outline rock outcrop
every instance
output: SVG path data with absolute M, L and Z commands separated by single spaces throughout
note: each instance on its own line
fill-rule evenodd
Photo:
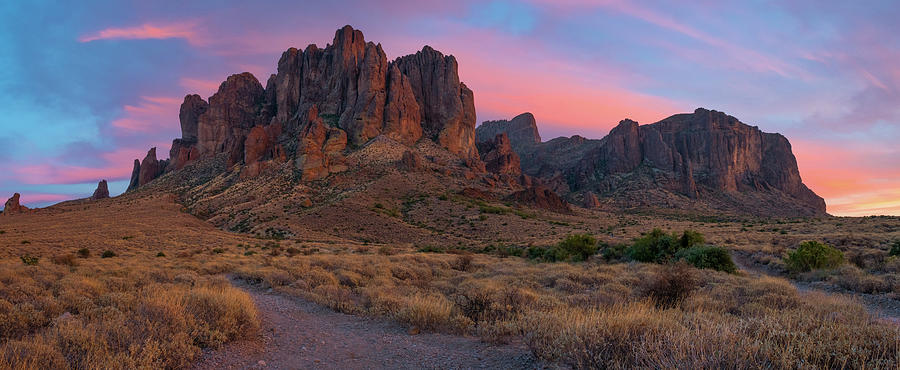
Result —
M 559 213 L 571 213 L 571 209 L 568 203 L 549 188 L 537 184 L 536 186 L 528 187 L 520 191 L 512 193 L 507 199 L 514 202 Z
M 135 189 L 140 186 L 140 175 L 141 171 L 140 166 L 140 161 L 135 158 L 132 173 L 130 179 L 129 185 L 126 191 L 130 191 Z
M 399 58 L 394 62 L 402 73 L 408 76 L 411 87 L 417 101 L 425 135 L 434 140 L 450 151 L 463 157 L 472 157 L 477 155 L 475 144 L 475 122 L 474 93 L 459 81 L 457 60 L 452 56 L 446 56 L 426 45 L 420 52 Z
M 418 153 L 411 150 L 406 150 L 402 155 L 400 160 L 398 164 L 398 168 L 410 172 L 419 171 L 424 168 L 424 158 Z
M 689 114 L 678 114 L 653 124 L 641 125 L 631 120 L 623 120 L 602 140 L 591 140 L 576 136 L 535 144 L 531 135 L 517 133 L 518 143 L 511 136 L 512 147 L 521 157 L 523 172 L 542 179 L 553 189 L 564 195 L 586 192 L 623 201 L 629 206 L 673 207 L 698 201 L 714 208 L 725 208 L 736 212 L 766 215 L 808 215 L 825 214 L 825 201 L 803 184 L 788 140 L 779 134 L 766 133 L 724 113 L 700 108 Z M 497 121 L 479 128 L 484 133 L 513 131 L 521 133 L 523 124 L 513 125 L 509 122 Z M 661 190 L 685 199 L 676 200 L 645 196 L 649 190 Z M 784 204 L 776 210 L 772 204 Z
M 105 199 L 110 197 L 107 181 L 102 179 L 98 184 L 90 199 L 95 200 Z
M 14 193 L 14 195 L 5 202 L 4 208 L 2 214 L 5 215 L 9 215 L 26 212 L 30 209 L 20 204 L 20 193 Z
M 586 208 L 591 209 L 600 207 L 600 202 L 598 198 L 594 193 L 589 191 L 583 194 L 583 207 Z
M 157 159 L 156 154 L 156 147 L 150 149 L 141 163 L 140 162 L 138 181 L 138 186 L 142 186 L 148 183 L 157 177 L 158 177 L 161 172 L 160 163 Z
M 491 140 L 484 142 L 478 143 L 478 149 L 481 154 L 481 158 L 484 163 L 486 171 L 503 175 L 517 176 L 521 175 L 520 157 L 513 151 L 510 141 L 506 133 L 499 133 Z

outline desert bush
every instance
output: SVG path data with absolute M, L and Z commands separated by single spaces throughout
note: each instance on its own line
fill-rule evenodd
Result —
M 712 269 L 729 273 L 735 273 L 737 269 L 728 250 L 722 247 L 708 245 L 704 246 L 695 246 L 680 250 L 675 255 L 675 259 L 683 260 L 697 268 L 704 269 Z
M 574 234 L 569 236 L 557 245 L 557 260 L 583 261 L 596 253 L 598 248 L 597 241 L 593 236 L 586 234 Z
M 601 252 L 601 256 L 607 261 L 616 261 L 621 260 L 626 257 L 628 246 L 623 244 L 615 244 L 613 245 L 606 245 L 602 248 Z
M 51 260 L 54 264 L 61 265 L 72 266 L 76 266 L 77 264 L 76 256 L 72 254 L 65 254 L 63 255 L 57 255 L 52 257 Z
M 116 253 L 110 250 L 107 250 L 102 253 L 101 258 L 109 258 L 116 257 L 117 255 Z
M 805 241 L 795 250 L 789 251 L 784 260 L 788 268 L 793 272 L 804 272 L 819 269 L 831 269 L 840 265 L 845 261 L 842 252 L 828 245 L 815 241 Z
M 451 264 L 451 268 L 460 271 L 469 271 L 472 266 L 473 256 L 469 254 L 462 254 L 457 257 Z
M 679 243 L 682 249 L 693 248 L 691 247 L 699 246 L 705 243 L 705 238 L 701 233 L 691 230 L 684 230 L 680 238 L 679 239 Z
M 892 246 L 889 251 L 889 256 L 900 256 L 900 240 L 896 240 L 892 245 Z
M 517 248 L 513 251 L 507 253 L 507 255 L 515 255 L 529 258 L 542 260 L 546 262 L 559 262 L 563 261 L 578 262 L 585 261 L 591 256 L 597 253 L 599 246 L 597 240 L 592 235 L 586 234 L 574 234 L 567 237 L 556 245 L 551 247 L 532 246 L 525 249 L 521 249 Z
M 156 255 L 156 257 L 166 257 L 166 254 L 163 252 L 158 252 Z
M 86 258 L 90 257 L 91 253 L 89 249 L 86 248 L 82 248 L 78 250 L 77 253 L 80 258 Z
M 699 280 L 691 266 L 683 262 L 663 266 L 659 273 L 645 283 L 642 288 L 644 295 L 654 300 L 659 307 L 673 307 L 682 301 L 693 291 L 698 287 Z
M 24 255 L 20 257 L 20 258 L 23 263 L 23 264 L 31 266 L 37 265 L 39 261 L 39 258 L 34 256 L 26 255 Z
M 660 229 L 654 229 L 640 238 L 636 239 L 632 246 L 627 249 L 627 253 L 628 257 L 634 260 L 642 262 L 663 262 L 677 250 L 680 245 L 679 241 L 673 236 L 664 232 Z

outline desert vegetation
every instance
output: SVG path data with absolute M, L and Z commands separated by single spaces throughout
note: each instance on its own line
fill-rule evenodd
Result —
M 342 312 L 394 320 L 417 330 L 474 335 L 490 343 L 522 342 L 540 359 L 580 368 L 607 367 L 699 368 L 797 367 L 897 368 L 900 334 L 897 326 L 871 314 L 858 300 L 847 295 L 797 291 L 786 279 L 735 273 L 728 262 L 729 239 L 742 223 L 659 223 L 669 230 L 696 230 L 676 234 L 653 230 L 643 221 L 621 221 L 631 238 L 615 238 L 601 232 L 589 235 L 577 221 L 561 226 L 556 241 L 529 246 L 500 243 L 466 246 L 423 246 L 343 241 L 270 240 L 223 232 L 196 222 L 165 201 L 137 199 L 138 211 L 123 218 L 101 239 L 78 223 L 106 215 L 109 210 L 90 208 L 52 216 L 72 218 L 48 231 L 40 215 L 26 215 L 2 237 L 4 255 L 0 261 L 0 367 L 25 368 L 79 367 L 84 368 L 188 368 L 203 348 L 213 348 L 240 337 L 252 337 L 259 326 L 252 300 L 230 281 L 238 280 L 285 295 L 301 297 Z M 845 263 L 832 271 L 849 285 L 861 284 L 868 272 L 855 266 L 851 251 Z M 149 227 L 162 232 L 140 233 L 148 219 L 166 223 Z M 655 251 L 646 263 L 631 257 L 638 251 Z M 798 248 L 799 242 L 781 250 L 771 249 L 772 256 Z M 36 258 L 34 265 L 23 262 L 22 255 Z M 103 251 L 113 251 L 115 258 L 102 258 Z M 884 248 L 885 266 L 893 259 Z M 34 241 L 30 244 L 19 244 L 24 237 Z M 774 258 L 771 263 L 784 264 L 784 259 Z M 522 222 L 534 222 L 509 214 Z

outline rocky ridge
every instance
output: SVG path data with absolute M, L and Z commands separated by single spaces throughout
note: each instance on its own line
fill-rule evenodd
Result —
M 535 141 L 536 136 L 521 133 L 537 132 L 535 123 L 524 120 L 486 122 L 476 130 L 479 143 L 484 142 L 488 136 L 507 130 L 517 133 L 511 145 L 522 159 L 524 173 L 543 179 L 555 190 L 571 200 L 582 199 L 582 205 L 600 206 L 597 196 L 611 198 L 626 206 L 654 206 L 670 208 L 692 203 L 706 204 L 715 209 L 727 209 L 755 214 L 814 215 L 826 212 L 824 200 L 803 184 L 788 140 L 780 134 L 766 133 L 722 112 L 699 108 L 692 113 L 674 115 L 656 123 L 645 125 L 627 119 L 622 121 L 602 140 L 591 140 L 576 136 L 543 142 Z

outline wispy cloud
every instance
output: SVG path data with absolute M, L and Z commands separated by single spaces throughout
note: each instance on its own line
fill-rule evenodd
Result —
M 120 133 L 128 133 L 141 132 L 145 133 L 163 130 L 167 130 L 171 131 L 174 124 L 177 120 L 179 110 L 182 99 L 171 97 L 162 97 L 142 96 L 140 102 L 135 105 L 125 105 L 123 109 L 125 113 L 124 117 L 115 120 L 110 124 L 121 132 Z
M 113 27 L 104 29 L 93 33 L 81 36 L 78 40 L 81 42 L 89 42 L 101 40 L 133 40 L 156 39 L 170 39 L 177 38 L 184 39 L 189 43 L 193 45 L 201 45 L 207 42 L 196 21 L 189 21 L 185 22 L 164 24 L 158 23 L 146 23 L 137 26 L 117 28 Z

